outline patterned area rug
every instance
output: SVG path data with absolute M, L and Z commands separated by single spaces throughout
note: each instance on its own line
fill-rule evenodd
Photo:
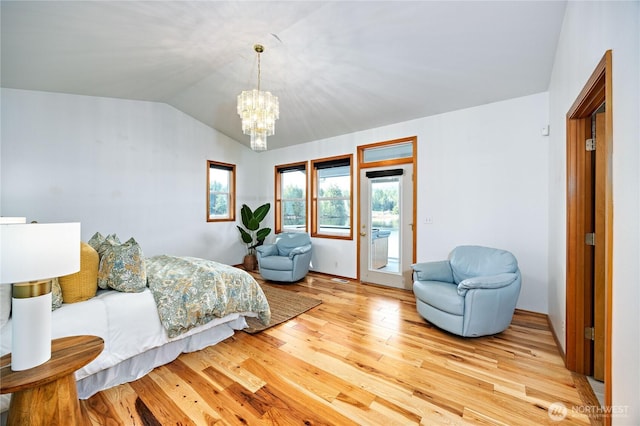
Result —
M 248 327 L 242 330 L 248 333 L 253 334 L 284 322 L 301 314 L 322 303 L 320 300 L 301 295 L 293 291 L 285 290 L 266 285 L 261 285 L 264 293 L 269 303 L 271 311 L 271 319 L 269 324 L 265 326 L 257 318 L 247 318 Z

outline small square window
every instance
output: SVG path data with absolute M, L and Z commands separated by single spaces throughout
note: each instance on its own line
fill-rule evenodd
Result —
M 235 221 L 235 165 L 211 161 L 207 161 L 207 222 L 224 221 Z

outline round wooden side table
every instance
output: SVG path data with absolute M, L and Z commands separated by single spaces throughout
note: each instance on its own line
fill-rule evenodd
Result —
M 105 343 L 101 337 L 83 335 L 60 338 L 52 341 L 51 354 L 51 359 L 45 363 L 30 369 L 21 371 L 12 371 L 10 366 L 11 353 L 0 358 L 0 394 L 12 393 L 8 416 L 7 425 L 81 425 L 89 423 L 81 409 L 77 394 L 76 382 L 74 373 L 97 357 L 102 351 Z

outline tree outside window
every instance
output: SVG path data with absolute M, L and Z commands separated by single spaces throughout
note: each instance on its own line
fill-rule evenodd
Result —
M 306 226 L 306 202 L 304 189 L 298 186 L 288 185 L 283 192 L 283 222 L 284 228 L 297 228 Z
M 399 225 L 399 182 L 397 178 L 381 180 L 372 183 L 371 208 L 372 220 L 371 224 L 373 227 L 397 229 Z

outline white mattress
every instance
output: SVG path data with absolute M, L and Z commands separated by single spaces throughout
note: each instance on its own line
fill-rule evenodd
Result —
M 140 293 L 123 293 L 111 290 L 100 290 L 97 296 L 85 302 L 66 304 L 52 312 L 52 339 L 75 335 L 95 335 L 103 338 L 105 343 L 104 350 L 95 360 L 76 372 L 79 397 L 84 400 L 99 391 L 113 386 L 140 378 L 157 366 L 170 362 L 183 352 L 192 352 L 214 344 L 231 336 L 234 332 L 247 326 L 244 316 L 257 316 L 253 313 L 232 314 L 197 327 L 170 340 L 161 324 L 151 292 L 147 289 Z M 11 320 L 0 329 L 0 356 L 11 352 Z M 0 403 L 0 412 L 8 409 L 8 402 L 3 397 Z

